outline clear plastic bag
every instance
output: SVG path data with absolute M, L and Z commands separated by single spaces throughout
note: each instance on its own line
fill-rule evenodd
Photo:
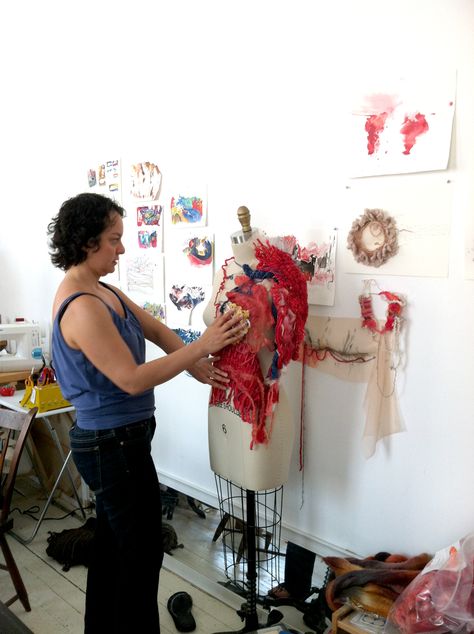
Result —
M 397 631 L 406 634 L 428 633 L 440 634 L 451 632 L 474 632 L 474 532 L 456 543 L 438 552 L 413 581 L 405 589 L 395 601 L 389 613 L 385 633 Z

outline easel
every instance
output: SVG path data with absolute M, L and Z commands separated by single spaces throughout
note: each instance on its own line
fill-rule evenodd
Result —
M 276 503 L 277 499 L 282 500 L 283 487 L 269 492 L 260 493 L 255 491 L 242 489 L 233 483 L 216 475 L 216 481 L 221 513 L 223 520 L 217 529 L 214 541 L 223 532 L 224 550 L 226 549 L 226 536 L 230 536 L 232 540 L 236 533 L 241 533 L 242 537 L 237 548 L 232 545 L 231 549 L 233 554 L 237 554 L 237 564 L 243 559 L 242 543 L 245 543 L 247 554 L 246 562 L 247 566 L 246 575 L 246 600 L 237 613 L 245 624 L 241 630 L 218 632 L 214 634 L 237 634 L 252 633 L 275 624 L 283 618 L 283 614 L 277 610 L 270 610 L 266 624 L 259 623 L 257 608 L 258 589 L 257 589 L 259 560 L 258 553 L 263 551 L 267 558 L 278 560 L 279 552 L 279 543 L 281 516 Z M 272 525 L 267 524 L 262 531 L 262 527 L 258 525 L 257 506 L 261 505 L 270 510 L 270 505 L 259 503 L 258 495 L 263 495 L 266 503 L 268 497 L 273 497 L 275 501 L 272 510 Z M 258 548 L 257 539 L 263 534 L 265 538 L 265 549 Z M 245 519 L 238 519 L 238 508 Z M 228 496 L 223 496 L 223 486 L 227 489 Z M 241 504 L 234 505 L 234 501 L 241 499 Z M 237 528 L 232 527 L 232 521 L 237 522 Z M 270 541 L 268 537 L 270 526 L 272 529 Z M 226 575 L 229 568 L 236 565 L 232 564 L 226 568 Z M 269 550 L 270 543 L 273 541 L 273 549 Z

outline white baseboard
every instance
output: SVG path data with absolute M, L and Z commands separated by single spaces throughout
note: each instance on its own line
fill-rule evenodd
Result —
M 344 548 L 301 530 L 298 527 L 287 524 L 283 517 L 281 528 L 282 542 L 290 541 L 322 556 L 359 557 L 359 555 Z M 177 478 L 171 474 L 159 471 L 159 476 L 160 482 L 215 508 L 219 508 L 219 504 L 217 493 L 196 486 L 194 483 Z

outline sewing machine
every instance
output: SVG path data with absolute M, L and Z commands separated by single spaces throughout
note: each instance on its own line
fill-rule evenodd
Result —
M 38 369 L 43 365 L 42 356 L 40 330 L 40 325 L 22 322 L 20 323 L 4 324 L 0 324 L 0 372 L 6 372 L 20 370 L 25 370 Z

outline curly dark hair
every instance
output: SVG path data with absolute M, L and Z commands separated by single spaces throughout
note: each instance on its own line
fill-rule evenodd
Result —
M 126 212 L 118 203 L 105 196 L 93 193 L 82 193 L 67 200 L 62 204 L 58 213 L 48 225 L 48 231 L 51 261 L 55 267 L 65 270 L 84 261 L 87 256 L 87 249 L 99 246 L 100 236 L 113 220 L 112 216 L 115 211 L 123 218 Z

